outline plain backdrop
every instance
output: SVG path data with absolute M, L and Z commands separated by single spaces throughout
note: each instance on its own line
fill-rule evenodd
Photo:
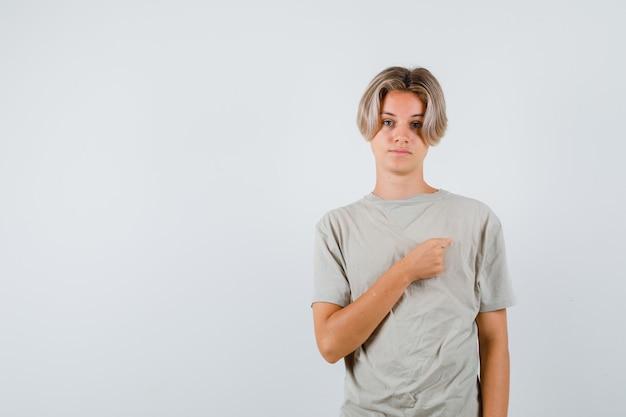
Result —
M 431 185 L 484 201 L 496 212 L 503 222 L 518 305 L 509 310 L 512 374 L 510 416 L 624 416 L 626 376 L 625 275 L 621 267 L 626 250 L 624 132 L 626 107 L 625 8 L 620 1 L 309 1 L 18 1 L 0 0 L 0 417 L 336 416 L 342 399 L 343 365 L 324 363 L 314 344 L 311 310 L 313 226 L 326 211 L 359 199 L 373 189 L 373 159 L 355 124 L 356 106 L 370 78 L 389 65 L 426 66 L 442 82 L 448 106 L 449 133 L 427 158 L 426 179 Z

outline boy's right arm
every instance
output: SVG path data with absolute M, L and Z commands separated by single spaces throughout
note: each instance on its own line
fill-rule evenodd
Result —
M 445 252 L 447 246 L 451 244 L 452 239 L 446 238 L 434 238 L 417 245 L 411 252 L 393 265 L 364 293 L 356 300 L 345 307 L 330 303 L 318 302 L 313 304 L 314 325 L 317 344 L 321 354 L 327 362 L 334 363 L 351 353 L 364 343 L 391 310 L 400 298 L 405 290 L 413 281 L 435 277 L 443 271 Z

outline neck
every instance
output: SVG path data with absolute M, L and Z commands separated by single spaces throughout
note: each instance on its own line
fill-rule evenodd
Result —
M 393 175 L 388 174 L 382 175 L 377 172 L 376 183 L 373 194 L 383 199 L 392 200 L 402 199 L 417 194 L 428 194 L 436 192 L 438 190 L 430 186 L 424 181 L 422 172 L 416 175 L 407 176 Z

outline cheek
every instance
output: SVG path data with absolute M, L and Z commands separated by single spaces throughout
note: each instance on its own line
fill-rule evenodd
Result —
M 378 134 L 374 136 L 369 142 L 371 150 L 375 153 L 377 149 L 381 148 L 383 141 L 380 135 Z
M 422 133 L 416 133 L 415 138 L 416 141 L 418 146 L 424 146 L 428 147 L 428 145 L 426 141 L 421 134 Z
M 421 146 L 423 150 L 424 151 L 422 151 L 425 158 L 428 153 L 430 148 L 423 140 Z

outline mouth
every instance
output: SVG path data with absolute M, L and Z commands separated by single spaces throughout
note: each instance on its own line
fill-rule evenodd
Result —
M 411 153 L 408 149 L 404 149 L 400 148 L 402 149 L 391 149 L 389 152 L 393 154 L 393 155 L 402 156 L 410 155 Z

